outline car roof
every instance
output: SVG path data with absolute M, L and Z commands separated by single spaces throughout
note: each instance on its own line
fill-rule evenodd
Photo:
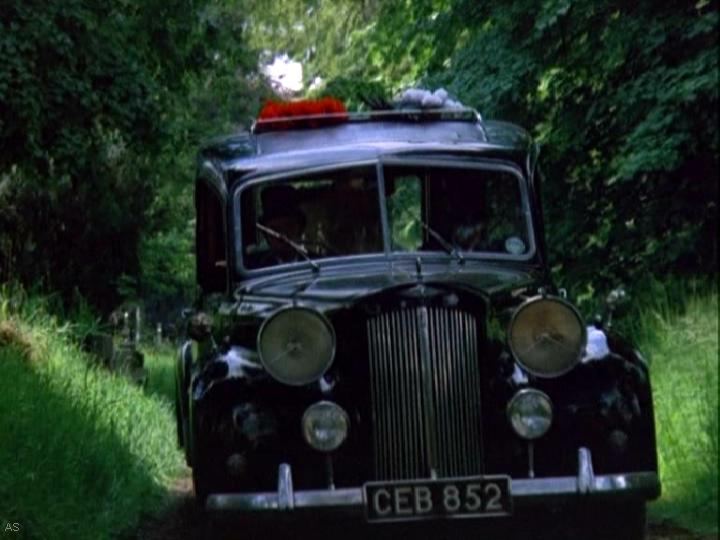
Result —
M 483 121 L 479 114 L 469 108 L 456 111 L 405 111 L 376 114 L 344 115 L 340 122 L 333 116 L 325 123 L 322 118 L 313 117 L 314 121 L 293 121 L 257 123 L 251 131 L 218 138 L 205 145 L 199 152 L 200 163 L 210 163 L 230 182 L 242 182 L 255 176 L 296 169 L 375 160 L 383 156 L 394 156 L 466 154 L 510 159 L 524 167 L 533 141 L 524 128 L 505 122 Z

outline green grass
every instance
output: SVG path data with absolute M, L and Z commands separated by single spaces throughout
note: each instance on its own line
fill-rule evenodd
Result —
M 176 358 L 178 354 L 178 350 L 169 345 L 159 347 L 154 346 L 143 350 L 146 368 L 148 373 L 147 392 L 152 395 L 174 406 L 175 394 L 175 374 L 174 374 Z
M 27 298 L 17 301 L 0 292 L 0 379 L 3 383 L 0 402 L 0 524 L 19 523 L 23 538 L 71 538 L 92 540 L 115 537 L 134 528 L 143 515 L 159 512 L 167 502 L 168 488 L 182 469 L 182 457 L 176 447 L 172 406 L 164 397 L 141 389 L 124 378 L 94 367 L 70 338 L 74 330 L 69 324 L 61 325 L 44 311 L 42 300 Z
M 651 506 L 651 515 L 656 519 L 669 519 L 698 532 L 717 533 L 718 529 L 718 300 L 716 287 L 704 292 L 696 286 L 684 285 L 687 300 L 680 305 L 668 295 L 660 293 L 643 310 L 635 332 L 641 348 L 649 357 L 654 396 L 661 478 L 663 485 L 663 494 L 660 500 Z

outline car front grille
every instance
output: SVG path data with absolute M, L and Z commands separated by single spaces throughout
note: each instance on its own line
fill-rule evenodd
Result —
M 409 309 L 398 309 L 370 318 L 367 324 L 370 368 L 375 470 L 375 477 L 379 480 L 459 476 L 482 473 L 480 405 L 480 378 L 477 344 L 477 321 L 471 314 L 455 309 L 420 306 Z

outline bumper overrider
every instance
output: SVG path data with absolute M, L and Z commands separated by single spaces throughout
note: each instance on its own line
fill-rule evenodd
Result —
M 512 479 L 510 483 L 510 494 L 514 506 L 532 506 L 545 504 L 551 501 L 576 500 L 588 498 L 624 498 L 640 500 L 656 499 L 660 494 L 660 483 L 658 474 L 654 471 L 598 475 L 594 474 L 591 452 L 586 448 L 578 448 L 578 471 L 576 476 Z M 239 493 L 221 493 L 208 495 L 206 509 L 210 511 L 236 511 L 262 514 L 300 510 L 323 510 L 363 514 L 366 507 L 364 487 L 316 490 L 294 491 L 291 468 L 288 464 L 280 464 L 278 471 L 278 490 L 273 492 Z

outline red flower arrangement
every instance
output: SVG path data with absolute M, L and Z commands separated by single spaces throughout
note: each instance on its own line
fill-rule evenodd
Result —
M 345 106 L 339 99 L 329 97 L 316 100 L 303 100 L 288 102 L 268 101 L 262 109 L 259 115 L 257 124 L 265 130 L 275 130 L 316 127 L 334 124 L 347 120 L 347 110 Z M 281 119 L 288 119 L 287 122 L 277 121 Z M 297 117 L 298 120 L 289 120 Z

